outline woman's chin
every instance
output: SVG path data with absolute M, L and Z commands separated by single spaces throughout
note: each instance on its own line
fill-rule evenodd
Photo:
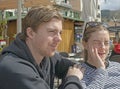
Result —
M 103 59 L 101 60 L 105 62 L 106 56 L 100 56 L 100 58 Z

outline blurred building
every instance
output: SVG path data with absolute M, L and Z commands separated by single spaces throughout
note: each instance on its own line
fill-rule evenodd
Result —
M 92 20 L 97 21 L 101 21 L 101 15 L 100 2 L 102 0 L 82 0 L 83 5 L 82 10 L 82 19 L 86 21 L 91 21 Z

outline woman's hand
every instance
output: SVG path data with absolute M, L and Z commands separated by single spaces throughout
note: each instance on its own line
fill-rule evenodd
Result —
M 94 45 L 89 45 L 88 54 L 88 61 L 87 62 L 91 64 L 97 68 L 100 68 L 105 69 L 105 64 L 103 60 L 101 58 L 98 53 L 98 49 L 95 47 L 92 46 Z

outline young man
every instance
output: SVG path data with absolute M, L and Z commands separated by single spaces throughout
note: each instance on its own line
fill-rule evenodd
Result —
M 62 24 L 62 17 L 56 9 L 49 6 L 40 6 L 42 7 L 37 7 L 30 10 L 23 20 L 23 24 L 22 31 L 21 33 L 17 35 L 16 39 L 6 48 L 2 51 L 2 55 L 0 59 L 0 89 L 53 89 L 54 87 L 54 77 L 56 76 L 60 78 L 65 78 L 63 82 L 63 84 L 61 84 L 60 89 L 82 89 L 80 84 L 79 82 L 81 78 L 82 80 L 83 75 L 79 68 L 76 67 L 78 66 L 68 67 L 74 65 L 74 63 L 73 63 L 68 60 L 62 58 L 59 54 L 55 52 L 57 48 L 58 45 L 62 39 L 61 40 Z M 69 72 L 68 70 L 69 67 Z

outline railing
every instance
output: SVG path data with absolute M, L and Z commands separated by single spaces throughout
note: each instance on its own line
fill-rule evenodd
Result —
M 61 15 L 62 13 L 63 17 L 68 18 L 73 20 L 77 20 L 80 21 L 81 19 L 81 18 L 80 14 L 81 16 L 80 11 L 76 11 L 71 9 L 69 10 L 61 10 Z

